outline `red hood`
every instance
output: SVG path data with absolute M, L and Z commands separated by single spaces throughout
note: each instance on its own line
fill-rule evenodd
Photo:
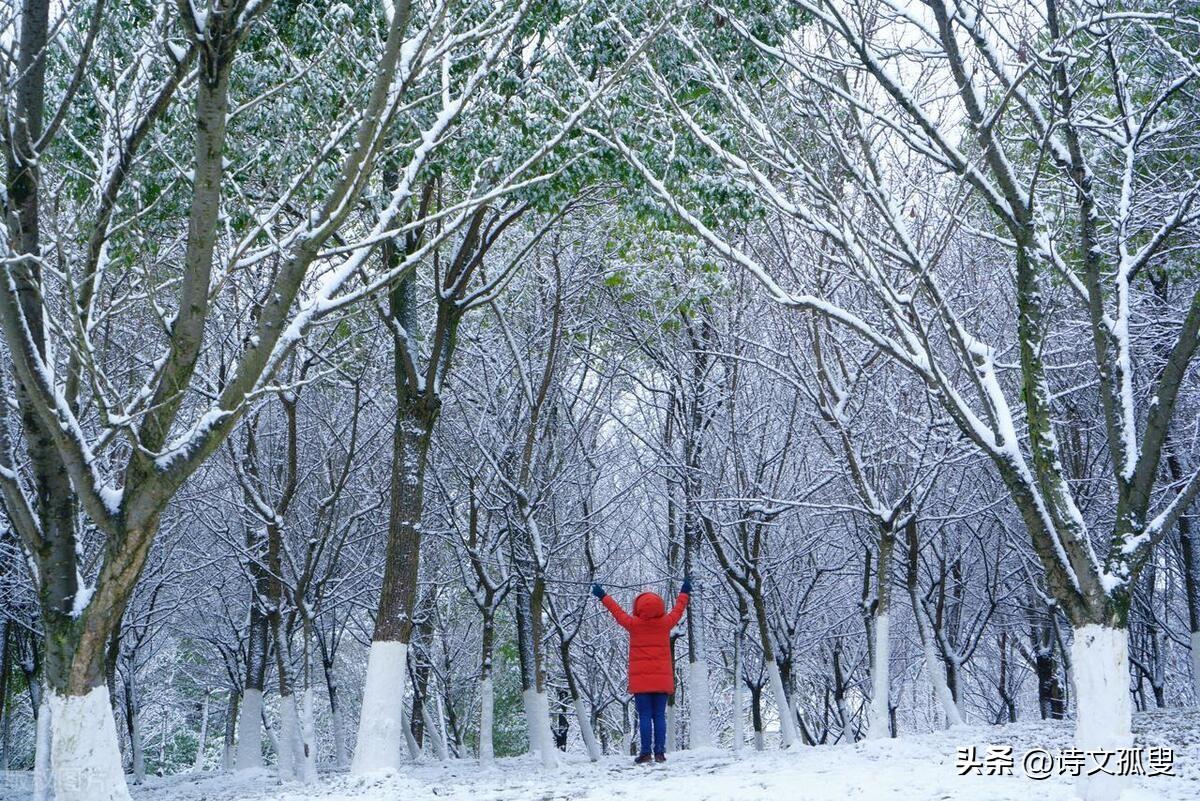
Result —
M 664 602 L 660 596 L 653 592 L 645 592 L 638 595 L 634 601 L 633 610 L 634 616 L 644 619 L 651 619 L 663 617 L 665 613 L 665 607 Z

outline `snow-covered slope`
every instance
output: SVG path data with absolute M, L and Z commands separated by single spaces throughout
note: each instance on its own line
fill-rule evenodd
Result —
M 667 765 L 635 766 L 629 758 L 609 757 L 594 765 L 579 755 L 567 756 L 559 770 L 548 772 L 533 758 L 501 759 L 490 769 L 480 769 L 473 761 L 427 762 L 407 766 L 397 774 L 366 778 L 324 773 L 318 785 L 279 784 L 273 773 L 183 775 L 150 781 L 132 791 L 135 801 L 429 801 L 545 801 L 583 799 L 602 801 L 946 801 L 1063 801 L 1074 797 L 1072 780 L 1061 776 L 1035 782 L 1022 774 L 1020 758 L 1029 748 L 1040 747 L 1053 751 L 1068 746 L 1073 723 L 1036 722 L 993 727 L 975 726 L 899 739 L 796 748 L 790 752 L 745 752 L 740 759 L 727 751 L 685 752 L 670 755 Z M 1135 716 L 1135 732 L 1139 745 L 1175 748 L 1174 776 L 1135 779 L 1127 801 L 1193 801 L 1200 798 L 1200 710 L 1173 711 Z M 1018 763 L 1011 776 L 958 776 L 955 763 L 956 747 L 976 745 L 981 756 L 988 745 L 1011 744 Z

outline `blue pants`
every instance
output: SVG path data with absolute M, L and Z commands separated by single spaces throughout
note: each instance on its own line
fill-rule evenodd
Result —
M 635 704 L 639 719 L 640 755 L 647 755 L 651 753 L 650 745 L 653 740 L 653 754 L 665 754 L 666 730 L 666 713 L 668 694 L 660 692 L 652 693 L 638 693 L 634 695 Z

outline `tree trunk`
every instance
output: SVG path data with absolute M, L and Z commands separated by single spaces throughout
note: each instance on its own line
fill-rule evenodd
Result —
M 238 718 L 240 694 L 239 689 L 232 686 L 229 691 L 224 729 L 224 737 L 221 768 L 226 772 L 232 771 L 236 766 L 236 737 Z
M 435 721 L 428 709 L 428 703 L 422 703 L 420 709 L 422 720 L 428 737 L 432 742 L 438 760 L 444 762 L 448 760 L 449 756 L 446 739 L 441 721 Z
M 751 595 L 751 601 L 755 616 L 763 659 L 767 672 L 770 691 L 775 701 L 779 716 L 781 741 L 781 748 L 790 748 L 797 740 L 796 725 L 770 634 L 765 602 L 759 590 Z
M 130 658 L 130 663 L 127 669 L 123 690 L 125 705 L 125 716 L 129 738 L 133 779 L 134 784 L 144 783 L 145 775 L 144 736 L 135 684 L 134 669 Z
M 1083 750 L 1128 748 L 1132 746 L 1130 684 L 1128 653 L 1128 634 L 1127 629 L 1090 624 L 1075 627 L 1071 651 L 1077 715 L 1074 746 Z M 1087 801 L 1114 801 L 1128 785 L 1128 778 L 1099 774 L 1094 776 L 1081 776 L 1077 782 L 1077 793 Z M 1084 770 L 1085 775 L 1091 764 L 1090 759 Z
M 516 594 L 518 646 L 521 667 L 522 699 L 528 726 L 530 750 L 539 754 L 544 768 L 554 768 L 558 765 L 550 725 L 548 700 L 546 695 L 542 648 L 542 604 L 544 593 L 544 584 L 541 578 L 535 577 L 530 591 L 518 587 Z
M 405 735 L 400 719 L 407 673 L 407 658 L 412 632 L 419 569 L 424 480 L 430 434 L 437 415 L 437 406 L 424 403 L 404 405 L 403 377 L 397 376 L 397 388 L 402 404 L 397 414 L 393 435 L 391 498 L 388 537 L 383 582 L 376 622 L 368 657 L 367 674 L 351 772 L 360 775 L 376 771 L 399 769 L 401 748 Z M 398 374 L 403 371 L 398 362 L 396 369 Z M 395 291 L 408 291 L 402 286 Z
M 871 669 L 872 693 L 868 716 L 866 738 L 871 740 L 890 737 L 890 616 L 890 579 L 895 540 L 895 534 L 886 524 L 880 531 L 871 632 Z
M 200 713 L 200 723 L 196 753 L 192 768 L 193 771 L 198 772 L 203 771 L 205 763 L 205 755 L 208 730 L 210 699 L 210 692 L 206 689 L 204 692 Z
M 699 579 L 694 579 L 693 589 L 685 615 L 688 635 L 688 691 L 690 748 L 709 748 L 713 746 L 711 711 L 711 687 L 704 646 L 703 627 L 700 623 L 701 590 Z M 685 572 L 691 574 L 691 547 L 685 547 Z M 698 540 L 698 535 L 693 534 L 685 539 Z
M 554 718 L 552 729 L 555 747 L 561 752 L 566 752 L 569 733 L 569 723 L 568 710 L 570 698 L 567 692 L 560 688 L 558 695 L 558 711 Z
M 51 798 L 52 788 L 51 718 L 52 712 L 47 695 L 43 695 L 39 705 L 39 711 L 35 718 L 36 723 L 35 742 L 35 760 L 33 781 L 34 801 L 46 801 Z
M 746 623 L 743 615 L 743 622 L 735 636 L 733 663 L 733 703 L 731 712 L 732 722 L 732 743 L 735 753 L 740 754 L 744 746 L 744 710 L 745 706 L 744 695 L 744 687 L 741 678 Z M 743 600 L 740 606 L 745 609 Z
M 567 684 L 568 697 L 573 708 L 582 739 L 589 756 L 590 761 L 597 762 L 601 756 L 601 751 L 590 723 L 591 716 L 588 712 L 585 701 L 579 688 L 570 652 L 570 641 L 563 638 L 560 642 L 560 659 Z
M 9 724 L 11 712 L 8 696 L 8 681 L 11 670 L 12 655 L 11 642 L 11 624 L 9 620 L 0 621 L 0 771 L 7 771 L 9 767 L 9 737 L 10 733 Z
M 241 714 L 238 721 L 236 767 L 239 771 L 263 768 L 262 727 L 263 692 L 265 683 L 270 634 L 269 615 L 270 611 L 271 581 L 267 570 L 255 553 L 266 545 L 261 539 L 262 529 L 252 529 L 247 532 L 248 548 L 252 555 L 248 564 L 252 580 L 247 651 L 246 674 L 242 689 Z
M 1190 635 L 1191 675 L 1194 702 L 1200 706 L 1200 555 L 1192 518 L 1185 513 L 1179 516 L 1177 527 L 1179 538 L 1180 553 Z M 1172 481 L 1179 484 L 1184 478 L 1184 471 L 1172 447 L 1168 443 L 1166 462 Z
M 325 677 L 330 708 L 331 722 L 334 746 L 334 761 L 336 767 L 343 768 L 347 766 L 349 761 L 348 757 L 344 716 L 340 695 L 340 688 L 336 680 L 334 660 L 333 655 L 326 653 L 322 642 L 322 666 Z
M 492 674 L 493 666 L 494 616 L 488 610 L 483 615 L 481 645 L 481 661 L 479 685 L 480 711 L 480 723 L 478 753 L 480 764 L 490 765 L 494 760 L 493 730 L 494 726 L 494 691 Z
M 764 734 L 761 697 L 762 695 L 762 686 L 759 684 L 750 684 L 749 687 L 751 695 L 751 710 L 752 724 L 754 735 L 755 750 L 760 752 L 764 750 L 765 746 L 765 738 Z
M 910 519 L 905 527 L 907 550 L 906 586 L 912 607 L 922 649 L 926 672 L 933 687 L 934 693 L 946 718 L 947 727 L 960 725 L 964 722 L 947 681 L 945 666 L 937 653 L 927 614 L 920 597 L 919 578 L 919 544 L 915 519 Z
M 1016 703 L 1009 684 L 1010 680 L 1009 675 L 1009 647 L 1006 631 L 1001 631 L 999 639 L 999 673 L 997 685 L 1003 716 L 1010 724 L 1017 721 Z M 995 722 L 1000 723 L 1000 719 Z

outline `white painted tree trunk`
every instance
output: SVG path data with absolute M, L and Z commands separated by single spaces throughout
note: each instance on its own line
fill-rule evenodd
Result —
M 201 717 L 196 756 L 193 763 L 192 770 L 196 772 L 203 771 L 205 764 L 205 750 L 208 732 L 209 709 L 210 701 L 210 694 L 206 691 L 203 698 L 201 710 Z
M 527 720 L 530 750 L 536 752 L 540 757 L 543 767 L 550 769 L 557 768 L 558 760 L 550 724 L 548 698 L 545 692 L 540 693 L 531 688 L 523 691 L 522 698 Z
M 238 724 L 236 770 L 249 770 L 263 767 L 262 744 L 262 718 L 263 698 L 261 689 L 245 689 L 242 694 Z
M 301 692 L 299 711 L 300 715 L 301 757 L 299 765 L 299 771 L 301 780 L 307 783 L 317 781 L 317 750 L 314 703 L 314 691 L 309 687 Z
M 402 723 L 405 687 L 407 680 L 407 643 L 380 641 L 371 643 L 356 744 L 351 770 L 353 774 L 360 775 L 385 770 L 397 770 L 400 766 L 401 744 L 406 728 Z
M 791 706 L 788 701 L 777 662 L 772 660 L 767 663 L 768 681 L 771 692 L 776 704 L 780 723 L 781 741 L 781 748 L 789 748 L 798 740 L 795 720 Z
M 280 780 L 285 782 L 297 779 L 296 766 L 297 755 L 295 750 L 299 743 L 298 720 L 293 694 L 279 696 L 279 710 L 280 722 L 278 735 L 277 770 Z
M 713 743 L 711 716 L 711 689 L 707 664 L 702 658 L 689 664 L 689 704 L 691 731 L 691 748 L 711 748 Z
M 599 761 L 602 755 L 600 747 L 590 723 L 590 715 L 586 709 L 584 699 L 580 697 L 573 700 L 574 711 L 577 721 L 590 761 L 595 762 Z
M 35 751 L 35 762 L 33 780 L 33 801 L 46 801 L 50 798 L 52 783 L 51 760 L 51 709 L 45 694 L 43 694 L 39 707 L 36 730 Z
M 871 668 L 872 694 L 868 715 L 866 739 L 884 739 L 890 736 L 889 704 L 890 684 L 889 670 L 890 656 L 890 625 L 888 613 L 875 616 L 874 621 L 873 663 Z
M 335 765 L 339 768 L 345 768 L 349 763 L 344 714 L 341 703 L 339 702 L 331 709 L 331 724 L 333 731 Z
M 804 745 L 807 741 L 802 737 L 803 727 L 803 721 L 801 709 L 797 704 L 792 704 L 791 712 L 793 721 L 796 728 L 797 742 Z
M 432 742 L 437 759 L 444 762 L 448 760 L 448 748 L 440 726 L 439 726 L 430 713 L 427 706 L 423 704 L 420 711 L 427 738 Z
M 741 676 L 740 660 L 735 660 L 732 718 L 732 743 L 735 753 L 741 753 L 745 741 L 744 718 L 745 701 L 744 696 L 744 686 L 739 677 Z
M 1193 692 L 1193 696 L 1197 704 L 1200 705 L 1200 631 L 1190 633 L 1190 637 Z
M 1075 629 L 1071 651 L 1077 715 L 1075 746 L 1085 751 L 1096 749 L 1108 750 L 1132 747 L 1130 683 L 1127 630 L 1090 625 Z M 1077 781 L 1077 795 L 1085 801 L 1113 801 L 1130 785 L 1127 778 L 1099 773 L 1093 776 L 1082 775 Z M 1090 759 L 1082 772 L 1086 774 L 1092 763 Z
M 422 757 L 422 751 L 421 746 L 417 741 L 412 731 L 411 717 L 407 708 L 402 711 L 402 717 L 401 721 L 403 729 L 403 734 L 410 760 L 413 762 L 419 762 Z
M 755 750 L 760 752 L 765 750 L 765 742 L 764 733 L 761 731 L 756 731 L 754 735 Z
M 305 744 L 302 727 L 299 703 L 294 693 L 289 693 L 280 697 L 279 701 L 280 723 L 278 739 L 278 768 L 280 779 L 284 781 L 295 781 L 310 782 L 316 780 L 315 761 L 310 764 L 305 754 Z
M 133 780 L 134 784 L 143 784 L 145 777 L 144 731 L 141 711 L 135 706 L 132 713 L 131 744 Z
M 261 717 L 263 730 L 267 738 L 270 749 L 276 756 L 277 762 L 281 752 L 281 747 L 276 733 L 266 716 L 265 708 Z
M 55 801 L 129 801 L 130 797 L 123 772 L 116 730 L 107 685 L 101 684 L 82 696 L 64 696 L 52 691 L 48 692 L 51 726 L 51 772 Z
M 947 727 L 951 727 L 963 724 L 963 719 L 947 683 L 944 668 L 935 650 L 931 637 L 927 636 L 922 639 L 922 647 L 926 670 L 936 697 L 946 717 Z
M 494 725 L 494 689 L 492 680 L 490 676 L 480 680 L 479 690 L 480 702 L 480 724 L 478 753 L 480 763 L 484 765 L 491 765 L 494 760 L 493 729 Z

